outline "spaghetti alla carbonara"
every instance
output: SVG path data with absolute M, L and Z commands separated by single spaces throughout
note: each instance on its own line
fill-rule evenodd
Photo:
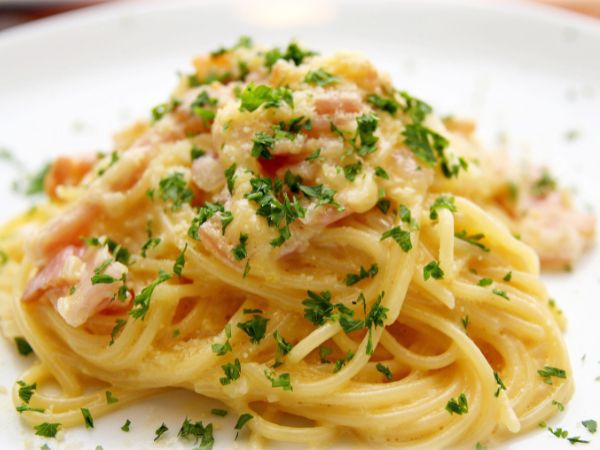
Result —
M 347 53 L 322 56 L 294 42 L 283 48 L 263 48 L 243 37 L 237 44 L 194 59 L 194 73 L 184 76 L 168 101 L 152 109 L 151 116 L 116 135 L 113 150 L 105 154 L 55 160 L 44 182 L 50 200 L 7 223 L 0 231 L 0 246 L 8 258 L 0 269 L 0 303 L 3 334 L 34 351 L 37 361 L 16 383 L 12 394 L 17 411 L 39 436 L 53 437 L 67 426 L 93 426 L 93 419 L 142 397 L 171 388 L 183 388 L 222 401 L 229 413 L 239 418 L 235 428 L 255 447 L 278 441 L 327 446 L 346 433 L 366 443 L 415 449 L 483 446 L 533 428 L 557 412 L 552 401 L 566 403 L 574 392 L 568 356 L 561 334 L 564 320 L 539 279 L 540 262 L 557 269 L 572 264 L 594 238 L 594 218 L 575 209 L 570 198 L 543 169 L 513 169 L 504 157 L 481 149 L 470 122 L 436 116 L 429 104 L 396 87 L 363 56 Z M 206 450 L 213 446 L 212 424 L 186 420 L 179 431 L 181 438 L 195 437 Z M 60 395 L 44 388 L 58 384 Z

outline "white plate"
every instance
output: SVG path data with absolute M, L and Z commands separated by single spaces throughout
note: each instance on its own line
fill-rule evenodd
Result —
M 478 3 L 461 1 L 343 2 L 324 0 L 270 0 L 234 2 L 221 0 L 200 2 L 120 3 L 65 15 L 0 33 L 0 147 L 7 147 L 31 168 L 39 166 L 52 155 L 109 148 L 111 133 L 137 117 L 147 115 L 151 107 L 165 99 L 176 81 L 176 70 L 189 71 L 191 56 L 235 41 L 242 34 L 252 35 L 256 40 L 285 46 L 292 36 L 323 52 L 344 49 L 358 50 L 370 56 L 377 65 L 391 73 L 396 85 L 430 101 L 438 111 L 477 118 L 484 143 L 496 146 L 500 137 L 506 137 L 515 158 L 528 158 L 547 163 L 566 184 L 576 186 L 579 198 L 596 210 L 600 210 L 600 22 L 548 9 L 510 3 Z M 545 276 L 552 293 L 571 322 L 566 335 L 577 387 L 572 403 L 550 423 L 587 438 L 591 437 L 579 422 L 586 419 L 600 419 L 600 381 L 600 359 L 598 319 L 600 315 L 600 253 L 596 250 L 587 255 L 574 273 Z M 156 447 L 191 448 L 176 441 L 175 433 L 185 416 L 212 421 L 218 426 L 216 449 L 246 447 L 245 437 L 233 444 L 232 422 L 210 417 L 211 401 L 185 391 L 148 400 L 97 421 L 95 430 L 67 430 L 61 442 L 49 441 L 51 448 L 84 449 L 152 448 L 153 431 L 164 421 L 171 430 Z M 19 421 L 7 393 L 0 394 L 0 448 L 38 448 L 42 441 Z M 0 339 L 0 386 L 7 389 L 31 361 L 18 356 L 12 344 Z M 28 206 L 28 201 L 14 196 L 9 187 L 17 172 L 5 164 L 0 164 L 1 220 Z M 506 443 L 503 448 L 564 448 L 570 445 L 545 431 L 534 432 Z M 118 429 L 127 417 L 134 422 L 128 435 Z M 581 138 L 569 142 L 564 135 L 575 129 Z M 584 448 L 600 448 L 600 436 L 592 436 L 592 444 Z

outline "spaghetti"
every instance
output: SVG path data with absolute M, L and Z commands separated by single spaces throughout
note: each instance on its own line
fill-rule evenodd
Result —
M 24 420 L 39 428 L 41 424 L 69 427 L 84 424 L 83 408 L 96 417 L 161 390 L 182 387 L 219 400 L 247 421 L 255 445 L 271 440 L 326 445 L 345 432 L 372 443 L 387 443 L 403 448 L 444 448 L 500 440 L 510 434 L 530 430 L 554 414 L 553 400 L 566 403 L 574 392 L 568 357 L 560 329 L 565 323 L 539 279 L 539 259 L 534 250 L 513 235 L 523 231 L 518 201 L 545 202 L 557 194 L 556 206 L 579 215 L 555 186 L 532 193 L 532 177 L 519 182 L 520 198 L 509 181 L 511 172 L 478 146 L 469 123 L 436 118 L 428 104 L 398 90 L 364 58 L 349 53 L 322 57 L 293 43 L 286 49 L 264 49 L 243 38 L 237 46 L 195 59 L 195 73 L 183 78 L 169 101 L 152 109 L 152 120 L 140 122 L 116 136 L 114 152 L 95 158 L 56 160 L 45 182 L 51 199 L 3 226 L 1 244 L 9 258 L 0 273 L 3 333 L 8 337 L 23 336 L 40 361 L 24 374 L 12 393 Z M 593 218 L 573 236 L 583 249 L 595 230 Z M 59 384 L 61 395 L 51 394 L 42 388 L 49 383 Z M 207 428 L 202 428 L 203 443 L 213 445 Z M 107 390 L 119 401 L 108 401 Z

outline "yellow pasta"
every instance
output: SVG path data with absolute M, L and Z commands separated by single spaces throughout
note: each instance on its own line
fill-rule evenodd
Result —
M 321 57 L 294 44 L 278 51 L 253 45 L 243 38 L 237 46 L 195 59 L 195 73 L 183 77 L 170 99 L 153 110 L 153 117 L 116 135 L 114 152 L 85 160 L 57 159 L 45 183 L 52 199 L 15 219 L 0 230 L 0 247 L 9 258 L 0 271 L 0 312 L 6 337 L 24 336 L 39 360 L 20 379 L 25 384 L 38 383 L 28 404 L 14 387 L 13 403 L 34 408 L 21 414 L 29 424 L 60 423 L 62 427 L 83 425 L 82 407 L 97 417 L 156 392 L 182 387 L 223 402 L 235 415 L 251 414 L 252 442 L 285 441 L 327 446 L 347 432 L 364 442 L 389 444 L 402 448 L 444 448 L 493 442 L 534 428 L 557 411 L 551 400 L 566 403 L 574 392 L 569 361 L 559 325 L 565 320 L 549 305 L 545 289 L 539 280 L 539 258 L 534 250 L 514 235 L 520 225 L 505 202 L 509 172 L 500 176 L 494 158 L 480 148 L 467 125 L 438 119 L 427 104 L 397 89 L 363 57 L 348 53 Z M 46 384 L 57 384 L 59 394 L 44 391 Z M 105 391 L 110 390 L 119 401 L 107 402 Z

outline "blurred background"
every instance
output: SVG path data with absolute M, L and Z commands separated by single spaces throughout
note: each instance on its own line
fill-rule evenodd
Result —
M 17 25 L 71 10 L 88 7 L 95 4 L 120 1 L 132 1 L 130 0 L 0 0 L 0 30 L 6 29 Z M 525 2 L 532 2 L 543 3 L 555 7 L 565 9 L 582 14 L 595 17 L 600 19 L 600 0 L 519 0 Z

